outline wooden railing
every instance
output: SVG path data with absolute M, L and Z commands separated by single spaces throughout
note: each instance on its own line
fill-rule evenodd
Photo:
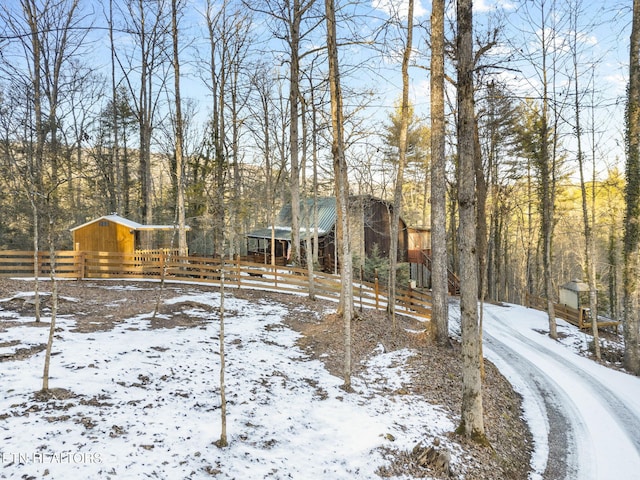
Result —
M 432 260 L 430 251 L 424 250 L 409 250 L 409 261 L 413 263 L 421 263 L 430 271 L 432 271 Z M 460 281 L 457 275 L 449 268 L 447 268 L 448 286 L 448 291 L 450 295 L 460 295 Z
M 588 329 L 592 327 L 591 319 L 589 318 L 588 309 L 582 308 L 576 309 L 563 304 L 554 303 L 555 316 L 564 320 L 582 329 Z M 527 293 L 525 296 L 526 307 L 532 308 L 543 311 L 547 311 L 548 307 L 547 300 L 541 297 L 534 296 Z M 609 327 L 617 327 L 621 322 L 608 319 L 603 319 L 599 318 L 597 322 L 598 328 Z
M 309 294 L 310 281 L 307 269 L 278 265 L 274 266 L 237 259 L 223 261 L 219 258 L 205 257 L 182 257 L 166 252 L 124 254 L 107 252 L 56 251 L 53 263 L 56 278 L 94 279 L 107 278 L 182 281 L 206 284 L 219 285 L 223 274 L 226 287 L 251 288 L 297 294 Z M 33 252 L 25 251 L 0 251 L 0 277 L 50 277 L 52 263 L 49 252 L 38 252 L 36 265 Z M 431 312 L 431 296 L 414 289 L 397 289 L 395 301 L 396 311 L 429 320 Z M 383 288 L 376 282 L 363 282 L 352 286 L 355 307 L 386 309 L 388 301 Z M 315 296 L 337 300 L 340 295 L 340 275 L 313 272 Z

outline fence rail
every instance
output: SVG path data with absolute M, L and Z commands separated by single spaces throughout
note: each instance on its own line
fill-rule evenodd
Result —
M 309 294 L 310 282 L 309 272 L 305 269 L 278 265 L 274 266 L 237 259 L 232 260 L 208 257 L 184 257 L 160 250 L 129 254 L 108 252 L 56 251 L 52 259 L 49 252 L 12 251 L 0 251 L 0 277 L 50 277 L 52 270 L 57 278 L 90 279 L 131 279 L 184 281 L 204 284 L 219 285 L 223 274 L 226 287 L 253 288 L 285 293 Z M 397 289 L 395 303 L 396 312 L 427 319 L 431 317 L 431 299 L 429 295 L 415 289 Z M 356 307 L 386 309 L 387 301 L 384 290 L 377 282 L 361 282 L 353 286 L 353 294 Z M 315 296 L 337 300 L 340 295 L 340 276 L 326 273 L 313 272 Z
M 555 314 L 557 318 L 563 319 L 581 329 L 588 329 L 592 327 L 592 323 L 590 317 L 588 309 L 582 308 L 576 309 L 563 304 L 554 303 Z M 544 298 L 526 294 L 525 301 L 527 307 L 543 311 L 547 311 L 547 300 Z M 598 328 L 609 327 L 617 327 L 621 322 L 608 319 L 605 320 L 600 318 L 597 321 Z

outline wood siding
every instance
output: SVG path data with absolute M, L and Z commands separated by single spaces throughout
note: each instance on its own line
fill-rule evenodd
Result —
M 366 201 L 363 209 L 364 219 L 364 244 L 366 256 L 369 256 L 372 252 L 374 245 L 378 245 L 380 256 L 388 256 L 390 247 L 392 213 L 386 202 L 370 197 L 360 197 L 355 201 Z M 398 241 L 398 262 L 407 262 L 408 235 L 406 225 L 401 218 L 399 222 Z
M 131 231 L 128 226 L 123 225 L 103 219 L 89 224 L 74 231 L 73 234 L 74 250 L 79 251 L 96 251 L 126 253 L 133 253 L 135 250 L 135 233 Z

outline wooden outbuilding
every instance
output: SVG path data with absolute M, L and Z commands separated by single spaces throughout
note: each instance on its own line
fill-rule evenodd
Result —
M 576 309 L 579 309 L 589 305 L 588 295 L 589 293 L 589 286 L 580 279 L 575 279 L 560 286 L 559 290 L 560 304 Z
M 349 197 L 349 217 L 351 248 L 354 258 L 361 262 L 376 249 L 381 258 L 388 256 L 390 245 L 392 206 L 389 202 L 368 195 L 359 195 Z M 301 249 L 303 253 L 307 229 L 318 232 L 318 259 L 323 271 L 334 272 L 338 271 L 335 235 L 337 218 L 335 197 L 324 197 L 317 200 L 315 207 L 317 221 L 314 222 L 314 207 L 312 198 L 302 203 L 300 207 L 301 217 L 299 222 L 300 228 Z M 250 232 L 247 236 L 247 248 L 248 256 L 255 261 L 267 263 L 271 261 L 271 244 L 275 241 L 275 264 L 286 264 L 290 260 L 292 212 L 291 205 L 285 205 L 281 210 L 273 227 L 266 227 Z M 400 218 L 398 238 L 398 262 L 408 261 L 408 230 L 404 221 Z
M 165 249 L 170 248 L 172 243 L 171 239 L 176 230 L 175 225 L 144 225 L 115 214 L 111 214 L 95 219 L 71 229 L 73 239 L 74 251 L 93 251 L 127 253 L 132 253 L 144 249 Z

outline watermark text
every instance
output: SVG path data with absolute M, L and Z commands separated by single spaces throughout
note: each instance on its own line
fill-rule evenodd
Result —
M 97 464 L 103 461 L 101 454 L 96 452 L 73 452 L 69 451 L 49 452 L 40 451 L 28 452 L 16 452 L 0 451 L 0 464 L 7 466 L 13 464 Z

